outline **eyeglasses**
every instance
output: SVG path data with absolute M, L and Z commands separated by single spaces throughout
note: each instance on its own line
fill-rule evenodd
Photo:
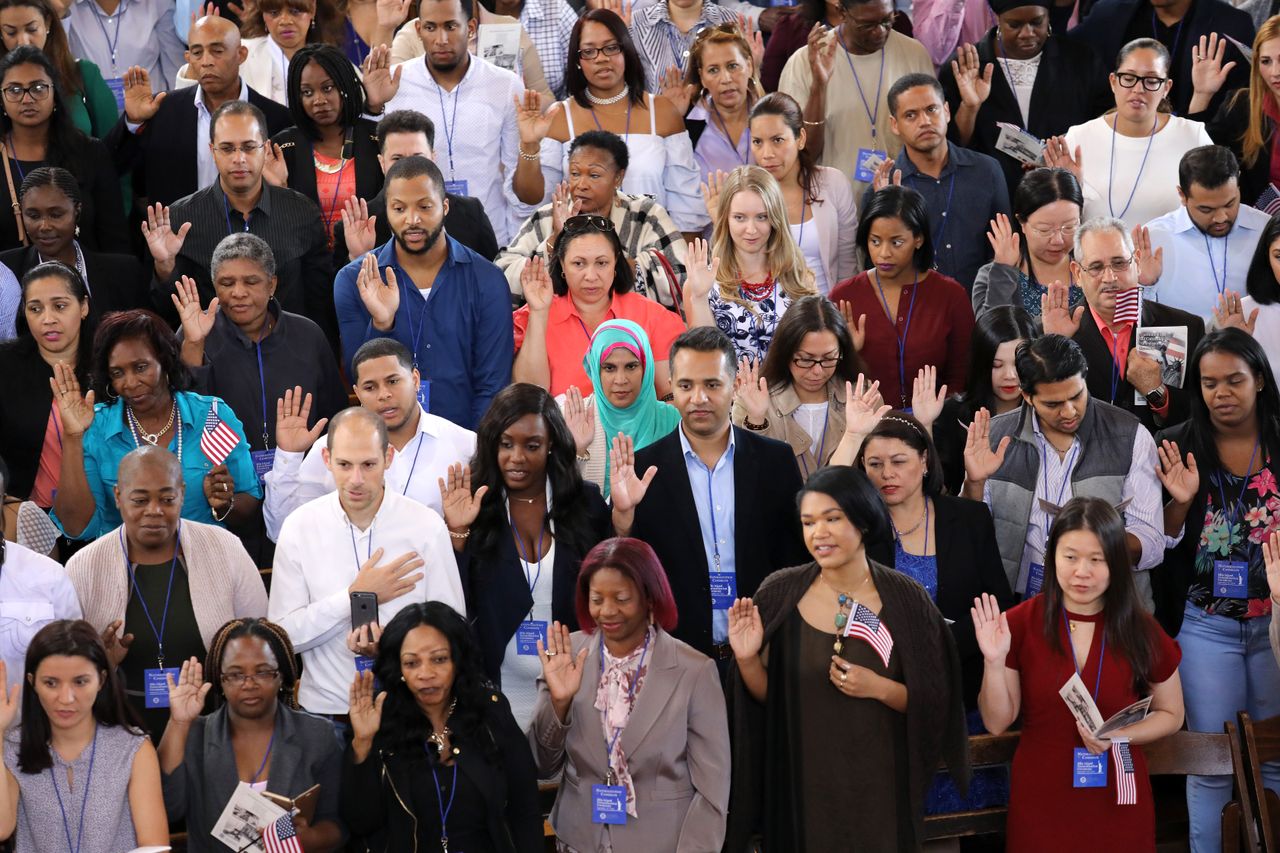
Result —
M 232 156 L 238 152 L 242 152 L 247 155 L 252 155 L 258 151 L 265 148 L 265 143 L 252 141 L 237 145 L 229 143 L 225 143 L 213 146 L 215 151 L 225 156 Z
M 1141 76 L 1127 72 L 1116 72 L 1114 75 L 1117 81 L 1123 88 L 1132 89 L 1140 80 L 1145 91 L 1158 91 L 1164 84 L 1168 82 L 1168 78 L 1149 76 Z
M 827 357 L 817 359 L 801 356 L 797 356 L 792 358 L 792 364 L 803 370 L 807 370 L 811 369 L 815 366 L 819 366 L 825 369 L 834 368 L 841 360 L 841 356 Z
M 588 231 L 611 232 L 615 230 L 612 222 L 603 216 L 592 214 L 579 214 L 566 220 L 563 227 L 565 234 L 576 234 Z
M 607 57 L 611 57 L 619 55 L 623 49 L 621 44 L 615 41 L 598 48 L 592 47 L 584 48 L 580 48 L 578 52 L 581 59 L 588 60 L 594 60 L 601 52 Z
M 1114 275 L 1118 276 L 1128 271 L 1134 263 L 1134 256 L 1128 258 L 1120 259 L 1114 259 L 1108 263 L 1097 262 L 1081 268 L 1083 272 L 1095 279 L 1102 277 L 1105 271 L 1110 270 Z
M 1042 225 L 1030 226 L 1027 230 L 1032 234 L 1043 239 L 1049 239 L 1055 235 L 1059 235 L 1068 240 L 1073 239 L 1079 227 L 1079 223 L 1070 223 L 1057 226 L 1050 226 Z
M 881 29 L 888 31 L 892 30 L 895 19 L 894 14 L 879 21 L 871 23 L 848 21 L 852 29 L 860 32 L 869 34 Z
M 221 675 L 221 682 L 240 688 L 244 686 L 251 679 L 255 684 L 272 682 L 278 678 L 280 674 L 278 668 L 270 670 L 262 670 L 251 673 L 227 673 Z
M 30 94 L 33 101 L 43 101 L 52 93 L 52 87 L 49 83 L 37 82 L 25 87 L 15 83 L 3 88 L 4 99 L 12 103 L 20 103 L 26 95 Z

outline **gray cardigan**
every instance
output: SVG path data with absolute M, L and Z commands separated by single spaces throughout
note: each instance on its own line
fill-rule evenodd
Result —
M 191 853 L 225 853 L 225 848 L 209 834 L 239 782 L 226 706 L 211 714 L 202 716 L 193 722 L 186 744 L 184 759 L 172 774 L 162 774 L 163 795 L 169 819 L 187 818 L 188 848 Z M 328 720 L 288 708 L 282 703 L 277 705 L 275 732 L 267 788 L 270 792 L 293 798 L 318 783 L 320 790 L 313 823 L 330 820 L 338 824 L 347 837 L 339 813 L 342 749 Z

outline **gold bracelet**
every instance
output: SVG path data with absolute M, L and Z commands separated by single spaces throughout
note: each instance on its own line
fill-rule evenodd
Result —
M 468 538 L 470 534 L 470 530 L 469 528 L 464 532 L 458 533 L 450 529 L 448 532 L 451 538 L 458 540 L 464 540 Z
M 519 158 L 526 161 L 535 162 L 540 161 L 540 151 L 537 151 L 531 154 L 526 153 L 522 150 L 518 150 Z
M 578 462 L 587 462 L 591 460 L 591 456 L 589 451 L 584 454 L 577 454 L 575 457 Z

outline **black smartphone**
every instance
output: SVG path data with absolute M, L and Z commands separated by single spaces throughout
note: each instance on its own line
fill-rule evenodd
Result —
M 353 630 L 378 621 L 378 609 L 377 594 L 370 592 L 358 592 L 350 592 L 351 612 L 351 625 Z

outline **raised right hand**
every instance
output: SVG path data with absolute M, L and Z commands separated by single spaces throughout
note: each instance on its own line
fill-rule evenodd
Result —
M 567 389 L 565 396 L 564 417 L 567 425 L 574 438 L 576 451 L 579 456 L 588 452 L 595 434 L 595 408 L 586 404 L 580 391 L 574 384 Z
M 474 522 L 481 508 L 483 499 L 489 489 L 487 485 L 482 486 L 473 494 L 471 490 L 471 474 L 469 464 L 454 463 L 449 466 L 447 473 L 448 479 L 438 478 L 442 504 L 442 513 L 447 527 L 452 531 L 460 532 L 469 528 Z
M 123 627 L 123 619 L 118 619 L 109 624 L 103 631 L 101 636 L 107 655 L 109 664 L 113 669 L 119 667 L 127 655 L 130 646 L 134 639 L 134 634 L 128 634 L 118 637 L 117 632 Z
M 700 189 L 706 210 L 713 222 L 718 218 L 719 199 L 724 183 L 729 175 L 723 169 L 708 173 L 706 182 L 700 184 Z
M 170 209 L 158 202 L 147 207 L 147 221 L 141 224 L 141 228 L 149 251 L 157 265 L 171 268 L 184 244 L 186 236 L 192 226 L 191 222 L 184 223 L 175 234 L 171 227 Z
M 204 341 L 214 326 L 219 306 L 219 299 L 215 296 L 211 301 L 207 309 L 202 310 L 200 306 L 200 298 L 196 282 L 184 274 L 179 282 L 175 283 L 175 293 L 171 294 L 171 300 L 177 310 L 185 340 L 194 344 Z
M 19 712 L 22 686 L 20 681 L 9 684 L 6 663 L 0 659 L 0 731 L 7 731 L 16 721 Z
M 521 289 L 530 313 L 543 313 L 549 311 L 554 298 L 554 287 L 546 266 L 541 258 L 535 255 L 527 260 L 520 274 Z
M 994 664 L 1004 664 L 1011 647 L 1011 637 L 1006 614 L 1000 612 L 999 605 L 996 599 L 988 593 L 983 593 L 980 598 L 975 598 L 971 612 L 978 644 L 985 661 Z
M 63 432 L 70 437 L 82 436 L 94 420 L 94 391 L 91 389 L 81 396 L 79 383 L 72 366 L 62 362 L 56 362 L 53 368 L 54 375 L 50 380 L 51 389 L 58 406 Z
M 1280 604 L 1277 599 L 1280 595 L 1280 531 L 1274 531 L 1262 541 L 1263 556 L 1266 573 L 1273 603 Z M 0 676 L 4 671 L 0 669 Z
M 166 96 L 164 92 L 157 94 L 153 93 L 148 71 L 138 66 L 128 68 L 123 77 L 124 93 L 124 109 L 127 121 L 138 124 L 148 121 L 155 116 L 161 103 Z
M 627 512 L 634 509 L 643 499 L 657 472 L 656 466 L 651 466 L 641 478 L 636 476 L 633 439 L 620 432 L 612 441 L 610 456 L 610 482 L 611 500 L 614 511 Z
M 1213 310 L 1213 318 L 1216 325 L 1220 328 L 1235 327 L 1253 336 L 1260 308 L 1256 306 L 1246 319 L 1244 312 L 1241 297 L 1233 291 L 1227 290 L 1219 296 L 1218 304 Z
M 166 674 L 168 688 L 170 719 L 176 723 L 189 723 L 198 718 L 203 710 L 206 698 L 212 687 L 212 683 L 205 683 L 203 679 L 203 667 L 196 657 L 192 657 L 182 663 L 178 680 L 175 684 L 172 674 Z
M 891 186 L 901 186 L 902 177 L 901 170 L 894 168 L 896 162 L 891 158 L 886 158 L 879 163 L 874 172 L 872 182 L 872 190 L 877 191 Z
M 1073 311 L 1070 306 L 1069 287 L 1056 279 L 1047 286 L 1047 291 L 1041 295 L 1042 320 L 1043 330 L 1045 334 L 1057 334 L 1067 337 L 1073 337 L 1079 330 L 1085 308 L 1084 304 L 1077 306 Z
M 1191 74 L 1194 92 L 1212 96 L 1220 90 L 1237 64 L 1235 61 L 1222 64 L 1228 44 L 1227 38 L 1220 38 L 1216 32 L 1207 36 L 1200 35 L 1198 45 L 1193 46 L 1192 53 L 1193 64 Z
M 372 671 L 357 672 L 349 690 L 349 719 L 352 730 L 353 739 L 365 742 L 370 742 L 379 731 L 383 706 L 387 695 L 385 691 L 378 693 L 375 699 L 374 688 L 374 675 Z
M 377 45 L 372 47 L 362 66 L 362 77 L 367 96 L 368 107 L 372 110 L 376 110 L 386 105 L 398 92 L 403 65 L 398 63 L 392 71 L 391 50 L 387 45 Z
M 385 277 L 380 273 L 376 256 L 368 253 L 363 259 L 357 280 L 357 287 L 362 301 L 371 318 L 374 327 L 380 331 L 388 331 L 393 327 L 395 316 L 400 304 L 400 294 L 394 269 L 388 267 Z
M 985 481 L 997 472 L 1003 463 L 1011 438 L 1006 435 L 994 450 L 990 447 L 990 414 L 987 409 L 981 408 L 975 414 L 973 422 L 969 425 L 964 453 L 964 464 L 967 480 L 977 482 Z
M 878 381 L 867 383 L 864 375 L 859 374 L 856 384 L 846 381 L 846 392 L 845 411 L 846 421 L 845 434 L 856 436 L 867 436 L 886 414 L 892 410 L 892 406 L 884 404 Z
M 808 58 L 811 74 L 816 83 L 825 84 L 829 83 L 834 69 L 838 35 L 831 37 L 832 29 L 821 22 L 817 22 L 811 29 L 807 38 Z
M 985 68 L 981 67 L 977 49 L 974 44 L 961 44 L 957 51 L 956 58 L 950 63 L 962 104 L 975 108 L 979 107 L 989 98 L 995 65 L 988 63 Z
M 1069 171 L 1076 177 L 1077 181 L 1083 183 L 1082 151 L 1080 146 L 1076 146 L 1073 152 L 1067 144 L 1064 136 L 1053 136 L 1046 140 L 1042 156 L 1047 166 L 1055 168 L 1062 168 Z
M 852 302 L 842 299 L 838 304 L 838 308 L 847 325 L 855 350 L 861 352 L 866 340 L 866 314 L 854 315 L 855 308 Z
M 1017 268 L 1021 264 L 1020 241 L 1018 233 L 1013 229 L 1009 217 L 1003 213 L 997 213 L 995 219 L 990 220 L 987 238 L 993 249 L 995 262 L 1007 266 Z
M 363 565 L 349 588 L 348 592 L 370 592 L 376 594 L 379 604 L 387 603 L 411 592 L 424 575 L 416 571 L 426 565 L 425 561 L 415 552 L 407 552 L 385 564 L 379 565 L 384 552 L 384 548 L 377 548 Z
M 735 381 L 735 395 L 742 404 L 751 423 L 757 426 L 763 425 L 767 417 L 770 397 L 766 381 L 760 374 L 757 364 L 744 355 L 740 358 L 738 371 Z
M 546 645 L 540 638 L 536 643 L 542 667 L 543 676 L 553 703 L 562 704 L 571 702 L 581 686 L 584 664 L 590 649 L 585 645 L 575 657 L 572 647 L 571 634 L 568 627 L 556 621 L 548 631 Z
M 697 238 L 688 244 L 687 256 L 685 289 L 688 296 L 700 301 L 709 299 L 711 291 L 716 282 L 720 259 L 714 256 L 708 263 L 709 245 L 701 238 Z
M 346 200 L 341 211 L 344 241 L 348 251 L 349 258 L 354 260 L 371 251 L 376 244 L 376 216 L 369 215 L 367 202 L 361 198 L 352 195 Z
M 581 209 L 581 202 L 573 197 L 571 190 L 566 180 L 557 185 L 552 194 L 552 216 L 551 231 L 547 238 L 548 254 L 552 250 L 567 220 L 579 214 Z
M 685 83 L 684 76 L 676 66 L 669 66 L 662 76 L 660 83 L 660 90 L 662 95 L 672 102 L 678 112 L 683 116 L 687 114 L 697 90 L 696 86 Z
M 302 387 L 297 385 L 294 389 L 285 391 L 284 397 L 277 400 L 276 448 L 288 452 L 307 452 L 324 432 L 328 419 L 322 417 L 313 428 L 308 429 L 307 424 L 312 403 L 312 394 L 307 392 L 304 396 Z
M 1188 453 L 1185 465 L 1176 442 L 1165 440 L 1157 447 L 1158 459 L 1155 473 L 1173 501 L 1180 505 L 1189 505 L 1198 492 L 1200 483 L 1198 469 L 1193 453 Z
M 728 611 L 728 641 L 737 659 L 745 659 L 758 655 L 762 647 L 764 632 L 763 625 L 758 607 L 754 605 L 751 598 L 737 598 Z

